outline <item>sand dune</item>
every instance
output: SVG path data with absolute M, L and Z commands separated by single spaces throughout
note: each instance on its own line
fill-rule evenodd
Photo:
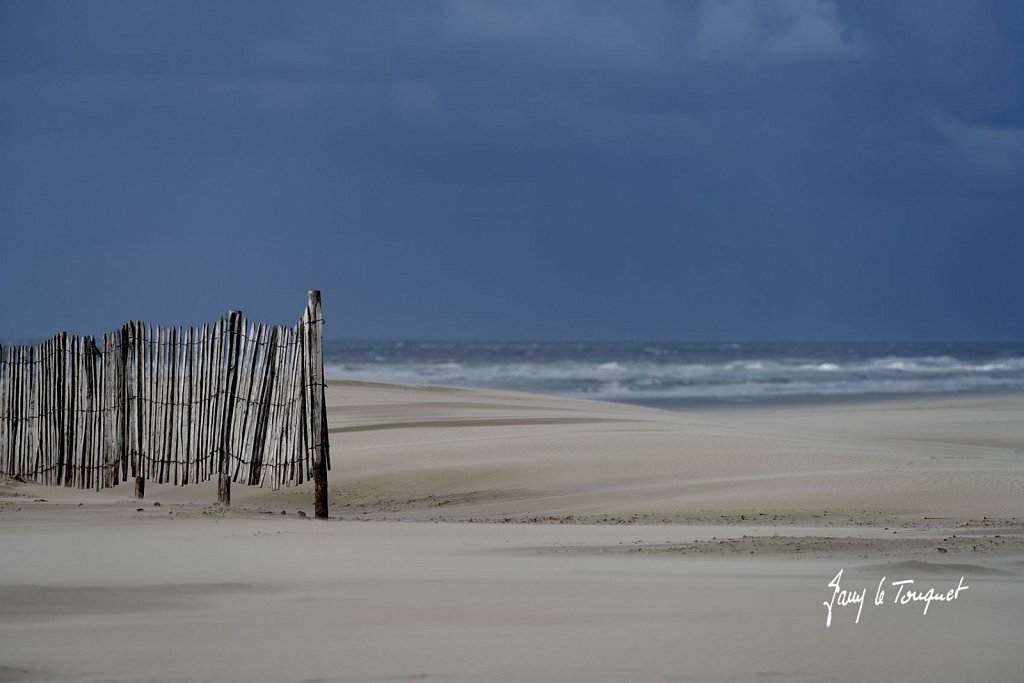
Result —
M 520 518 L 538 516 L 628 520 L 636 517 L 689 522 L 765 514 L 794 521 L 817 519 L 875 521 L 931 517 L 1014 517 L 1020 513 L 1024 476 L 1020 451 L 1024 435 L 1024 399 L 1013 397 L 891 402 L 874 407 L 852 405 L 821 408 L 701 411 L 689 413 L 649 410 L 629 406 L 460 389 L 440 390 L 337 382 L 329 391 L 337 500 L 361 513 L 387 512 L 404 519 Z

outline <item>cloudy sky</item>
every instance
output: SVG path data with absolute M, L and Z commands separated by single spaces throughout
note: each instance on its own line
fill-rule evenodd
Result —
M 265 322 L 290 322 L 300 314 L 308 288 L 322 289 L 330 338 L 491 339 L 991 339 L 1024 338 L 1024 2 L 794 0 L 653 2 L 62 2 L 0 1 L 0 338 L 44 337 L 61 329 L 99 334 L 134 318 L 170 324 L 206 322 L 235 307 Z

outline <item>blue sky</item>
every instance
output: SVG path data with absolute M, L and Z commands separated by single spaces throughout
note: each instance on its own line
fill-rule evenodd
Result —
M 43 337 L 58 331 L 102 333 L 132 318 L 176 325 L 207 321 L 234 307 L 265 322 L 289 322 L 300 314 L 309 287 L 323 290 L 328 338 L 436 339 L 881 339 L 904 340 L 1024 340 L 1024 2 L 765 0 L 757 2 L 7 2 L 0 2 L 0 338 Z

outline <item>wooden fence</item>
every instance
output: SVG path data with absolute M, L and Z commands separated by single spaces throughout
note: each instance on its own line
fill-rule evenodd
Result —
M 91 336 L 77 337 L 62 333 L 37 346 L 0 346 L 0 473 L 45 484 L 103 489 L 134 476 L 137 496 L 143 496 L 145 480 L 183 485 L 218 477 L 218 501 L 230 503 L 230 481 L 274 488 L 315 480 L 315 516 L 327 517 L 328 438 L 324 390 L 320 291 L 313 290 L 299 324 L 292 327 L 249 324 L 238 310 L 229 312 L 216 323 L 196 328 L 160 327 L 131 321 L 118 331 L 104 335 L 102 349 Z

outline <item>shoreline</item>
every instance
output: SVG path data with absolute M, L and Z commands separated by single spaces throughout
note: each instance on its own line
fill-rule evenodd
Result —
M 379 388 L 396 387 L 410 390 L 435 391 L 504 393 L 513 395 L 634 407 L 675 412 L 721 412 L 784 409 L 803 409 L 821 407 L 849 407 L 919 402 L 927 404 L 966 400 L 1005 399 L 1024 398 L 1024 391 L 1017 389 L 993 390 L 969 390 L 949 392 L 926 392 L 910 393 L 904 392 L 749 398 L 739 399 L 642 399 L 626 400 L 581 396 L 570 396 L 554 393 L 520 391 L 515 389 L 492 388 L 461 385 L 431 384 L 416 384 L 336 378 L 329 377 L 325 380 L 329 386 L 375 387 Z
M 884 393 L 840 395 L 813 395 L 790 397 L 772 397 L 753 399 L 727 399 L 713 400 L 695 399 L 691 400 L 659 399 L 628 401 L 607 401 L 648 408 L 681 411 L 718 411 L 772 409 L 831 407 L 853 407 L 865 405 L 878 405 L 913 402 L 936 403 L 966 399 L 990 399 L 1024 397 L 1024 391 L 1016 389 L 997 390 L 959 391 L 954 392 Z

